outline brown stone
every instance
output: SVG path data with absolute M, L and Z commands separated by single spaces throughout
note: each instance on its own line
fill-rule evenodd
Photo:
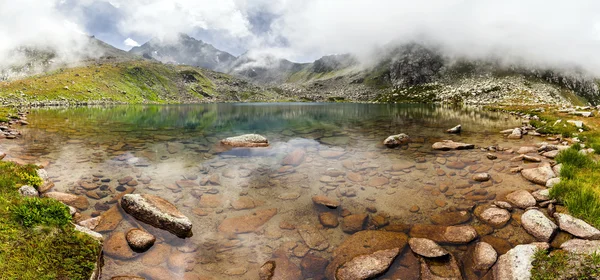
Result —
M 322 225 L 326 227 L 330 227 L 333 228 L 337 227 L 339 223 L 338 219 L 336 215 L 330 212 L 324 212 L 319 214 L 319 219 Z
M 137 256 L 137 255 L 129 246 L 125 237 L 125 233 L 121 232 L 113 232 L 109 239 L 105 242 L 103 249 L 106 254 L 112 257 L 120 259 L 131 259 Z
M 313 196 L 312 199 L 313 203 L 320 205 L 323 205 L 333 209 L 339 207 L 340 204 L 339 201 L 332 199 L 322 195 L 316 195 L 318 196 Z
M 217 208 L 222 207 L 222 197 L 221 195 L 209 194 L 204 194 L 200 199 L 200 201 L 198 205 L 198 207 L 203 208 Z
M 379 176 L 380 177 L 374 177 L 372 178 L 367 182 L 368 186 L 373 187 L 379 187 L 385 185 L 386 185 L 389 183 L 389 179 L 388 178 Z
M 466 244 L 475 239 L 478 235 L 476 230 L 471 226 L 452 226 L 430 225 L 418 224 L 412 226 L 409 234 L 411 237 L 424 238 L 430 239 L 436 242 L 446 244 Z
M 314 278 L 318 276 L 321 276 L 325 274 L 325 270 L 329 262 L 328 260 L 313 254 L 307 254 L 302 260 L 300 264 L 302 271 L 303 276 L 307 278 Z
M 317 228 L 307 225 L 302 226 L 298 227 L 298 232 L 301 237 L 309 248 L 319 251 L 325 250 L 329 247 L 329 243 L 327 240 L 320 232 Z
M 182 213 L 178 210 L 176 206 L 158 196 L 146 194 L 128 194 L 123 197 L 120 204 L 124 211 L 141 221 L 149 224 L 155 227 L 166 230 L 180 237 L 186 237 L 191 235 L 192 225 L 191 221 Z
M 366 214 L 355 214 L 344 217 L 342 221 L 342 230 L 347 233 L 352 233 L 363 230 L 364 226 L 367 221 L 368 215 Z
M 273 208 L 267 209 L 259 210 L 253 213 L 241 216 L 227 218 L 221 222 L 222 223 L 218 226 L 218 230 L 223 233 L 242 233 L 253 232 L 270 220 L 277 213 L 277 209 Z
M 236 210 L 252 209 L 255 207 L 255 203 L 253 199 L 248 197 L 240 197 L 239 199 L 233 202 L 232 203 L 232 207 Z
M 362 176 L 358 173 L 353 172 L 349 172 L 347 175 L 347 176 L 350 181 L 357 182 L 362 182 L 364 180 Z
M 288 165 L 297 166 L 301 164 L 304 161 L 306 153 L 303 149 L 299 148 L 297 148 L 290 153 L 283 159 L 282 164 L 284 165 Z
M 186 271 L 191 271 L 195 265 L 195 254 L 183 253 L 172 250 L 167 259 L 167 265 L 171 271 L 178 272 L 180 273 Z
M 165 262 L 166 258 L 170 253 L 170 248 L 168 245 L 162 244 L 157 244 L 154 246 L 148 251 L 142 255 L 142 262 L 144 265 L 152 267 L 153 266 L 157 266 Z
M 45 193 L 44 196 L 47 197 L 55 199 L 64 203 L 70 206 L 72 206 L 80 210 L 85 210 L 89 207 L 89 203 L 87 199 L 85 197 L 66 193 L 58 192 L 48 192 L 50 193 Z
M 135 228 L 129 230 L 126 234 L 126 238 L 128 243 L 132 250 L 139 252 L 143 252 L 148 250 L 155 243 L 156 239 L 153 235 L 146 232 L 140 229 Z
M 94 230 L 98 232 L 112 231 L 113 230 L 118 226 L 121 221 L 122 221 L 123 217 L 120 211 L 116 205 L 111 207 L 108 211 L 106 211 L 99 216 L 100 218 L 99 224 L 97 226 Z
M 454 212 L 442 212 L 435 214 L 431 217 L 431 221 L 435 224 L 442 225 L 456 225 L 468 222 L 471 218 L 471 214 L 469 212 L 465 211 L 456 211 Z
M 420 207 L 416 205 L 414 205 L 410 207 L 409 211 L 413 213 L 415 213 L 419 211 L 420 209 Z

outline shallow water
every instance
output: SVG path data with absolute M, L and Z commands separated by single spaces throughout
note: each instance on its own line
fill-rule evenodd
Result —
M 116 227 L 102 232 L 106 239 L 116 232 L 124 232 L 133 227 L 140 227 L 157 236 L 157 244 L 146 253 L 128 255 L 125 259 L 106 254 L 102 280 L 117 275 L 167 275 L 171 278 L 208 279 L 258 279 L 258 268 L 276 252 L 283 252 L 293 264 L 299 264 L 307 254 L 330 258 L 333 250 L 347 235 L 340 226 L 325 229 L 319 222 L 319 213 L 330 212 L 339 217 L 346 210 L 354 214 L 370 214 L 370 220 L 392 224 L 432 224 L 431 217 L 441 211 L 467 209 L 476 203 L 482 204 L 526 184 L 519 176 L 509 173 L 511 155 L 498 154 L 501 160 L 489 161 L 481 150 L 440 152 L 431 150 L 431 144 L 442 139 L 450 139 L 483 147 L 496 145 L 511 148 L 533 143 L 534 139 L 527 138 L 517 142 L 504 139 L 497 131 L 520 125 L 520 121 L 510 116 L 472 108 L 452 108 L 432 105 L 404 104 L 397 105 L 285 103 L 281 104 L 220 104 L 165 106 L 122 106 L 103 108 L 40 109 L 32 111 L 28 118 L 31 125 L 23 129 L 24 137 L 17 140 L 0 140 L 0 148 L 16 161 L 44 164 L 58 191 L 72 192 L 87 197 L 91 207 L 81 213 L 85 216 L 95 216 L 113 207 L 112 198 L 125 189 L 135 188 L 134 192 L 159 195 L 176 205 L 193 223 L 193 237 L 181 239 L 117 212 L 124 217 Z M 217 229 L 225 218 L 247 215 L 267 209 L 277 209 L 277 213 L 254 232 L 237 234 Z M 245 133 L 260 133 L 269 139 L 271 147 L 265 148 L 227 150 L 219 145 L 217 140 Z M 307 225 L 316 229 L 331 244 L 323 250 L 309 249 L 296 230 L 289 230 L 290 224 L 296 228 Z M 412 143 L 399 149 L 389 149 L 380 144 L 387 136 L 400 133 L 410 134 Z M 324 195 L 341 201 L 341 208 L 333 210 L 311 203 L 313 195 Z M 296 149 L 302 149 L 307 154 L 299 166 L 282 166 L 282 158 Z M 528 238 L 517 233 L 515 228 L 493 232 L 514 245 Z M 394 279 L 401 269 L 418 270 L 418 262 L 409 265 L 396 262 L 385 279 Z M 470 180 L 472 173 L 489 172 L 493 179 L 485 183 L 476 183 Z M 464 131 L 459 135 L 448 135 L 443 131 L 460 123 Z M 127 176 L 133 177 L 136 183 L 121 187 L 117 181 Z M 85 183 L 103 185 L 92 192 L 81 188 Z M 381 228 L 379 222 L 368 222 L 364 228 Z M 465 248 L 450 248 L 459 254 Z M 412 207 L 419 207 L 417 212 L 408 211 Z

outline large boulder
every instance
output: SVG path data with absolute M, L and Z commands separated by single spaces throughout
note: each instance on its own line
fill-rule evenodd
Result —
M 512 204 L 514 206 L 518 208 L 524 209 L 535 206 L 536 205 L 536 201 L 535 199 L 528 191 L 524 190 L 519 190 L 509 194 L 506 196 L 506 200 Z
M 446 250 L 433 241 L 429 239 L 423 238 L 411 238 L 408 242 L 410 247 L 413 252 L 421 256 L 426 257 L 432 258 L 444 256 L 448 254 Z
M 120 203 L 122 208 L 129 214 L 139 220 L 158 228 L 166 230 L 180 237 L 187 237 L 192 235 L 192 224 L 189 218 L 184 215 L 171 203 L 155 195 L 143 194 L 128 194 L 123 196 Z
M 226 138 L 219 142 L 224 145 L 235 147 L 265 147 L 269 146 L 268 140 L 264 136 L 256 134 L 247 134 L 238 136 Z
M 526 179 L 534 183 L 544 186 L 546 186 L 547 181 L 551 179 L 556 177 L 556 176 L 552 168 L 549 164 L 544 164 L 541 166 L 536 168 L 524 169 L 521 172 L 522 176 Z
M 494 279 L 511 280 L 523 280 L 531 278 L 532 260 L 533 262 L 535 253 L 539 250 L 546 250 L 550 247 L 548 243 L 533 243 L 531 244 L 517 245 L 505 254 L 499 257 L 497 264 L 494 267 Z
M 447 151 L 450 150 L 459 150 L 470 149 L 474 149 L 474 144 L 469 144 L 457 142 L 455 142 L 451 140 L 445 140 L 441 142 L 437 142 L 432 145 L 432 149 L 437 150 Z
M 600 230 L 599 230 L 580 219 L 575 218 L 567 214 L 559 213 L 554 213 L 554 216 L 561 230 L 565 231 L 577 237 L 585 239 L 596 240 L 600 239 Z
M 380 231 L 369 231 L 364 231 L 358 232 L 347 238 L 334 250 L 331 263 L 327 266 L 326 275 L 327 279 L 350 280 L 370 279 L 385 272 L 399 253 L 407 245 L 407 236 L 403 233 Z
M 549 242 L 554 235 L 557 229 L 557 225 L 548 218 L 540 211 L 536 209 L 530 209 L 525 212 L 521 217 L 521 222 L 524 229 L 530 234 L 540 241 Z
M 410 141 L 410 137 L 406 134 L 402 133 L 401 134 L 393 135 L 386 138 L 383 142 L 384 145 L 390 148 L 393 148 L 402 145 L 406 144 Z

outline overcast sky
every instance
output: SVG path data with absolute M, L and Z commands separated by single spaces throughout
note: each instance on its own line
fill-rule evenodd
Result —
M 78 43 L 68 34 L 83 33 L 93 35 L 119 48 L 127 50 L 154 37 L 169 39 L 182 32 L 212 44 L 237 56 L 248 50 L 259 50 L 302 62 L 312 60 L 326 54 L 347 53 L 366 54 L 391 42 L 426 41 L 442 45 L 449 53 L 477 57 L 493 54 L 503 57 L 541 64 L 556 65 L 578 65 L 600 74 L 600 1 L 588 0 L 563 1 L 559 0 L 500 0 L 496 1 L 476 0 L 430 0 L 426 1 L 402 0 L 126 0 L 22 0 L 16 1 L 0 0 L 0 55 L 7 50 L 23 44 L 48 44 L 66 49 Z

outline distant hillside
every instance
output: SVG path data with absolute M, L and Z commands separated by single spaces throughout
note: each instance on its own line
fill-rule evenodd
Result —
M 168 63 L 180 65 L 189 65 L 223 72 L 227 72 L 229 66 L 236 58 L 236 57 L 224 51 L 219 50 L 211 45 L 190 37 L 184 34 L 180 34 L 175 42 L 163 42 L 157 39 L 153 39 L 139 47 L 133 47 L 129 53 L 141 56 L 148 59 L 155 59 L 164 63 Z
M 129 60 L 120 62 L 108 63 L 99 62 L 80 67 L 59 69 L 40 75 L 14 81 L 0 82 L 0 104 L 57 104 L 136 103 L 187 103 L 202 102 L 283 100 L 288 97 L 283 96 L 281 91 L 264 88 L 225 74 L 189 66 L 168 65 L 157 62 L 140 60 L 136 61 Z

